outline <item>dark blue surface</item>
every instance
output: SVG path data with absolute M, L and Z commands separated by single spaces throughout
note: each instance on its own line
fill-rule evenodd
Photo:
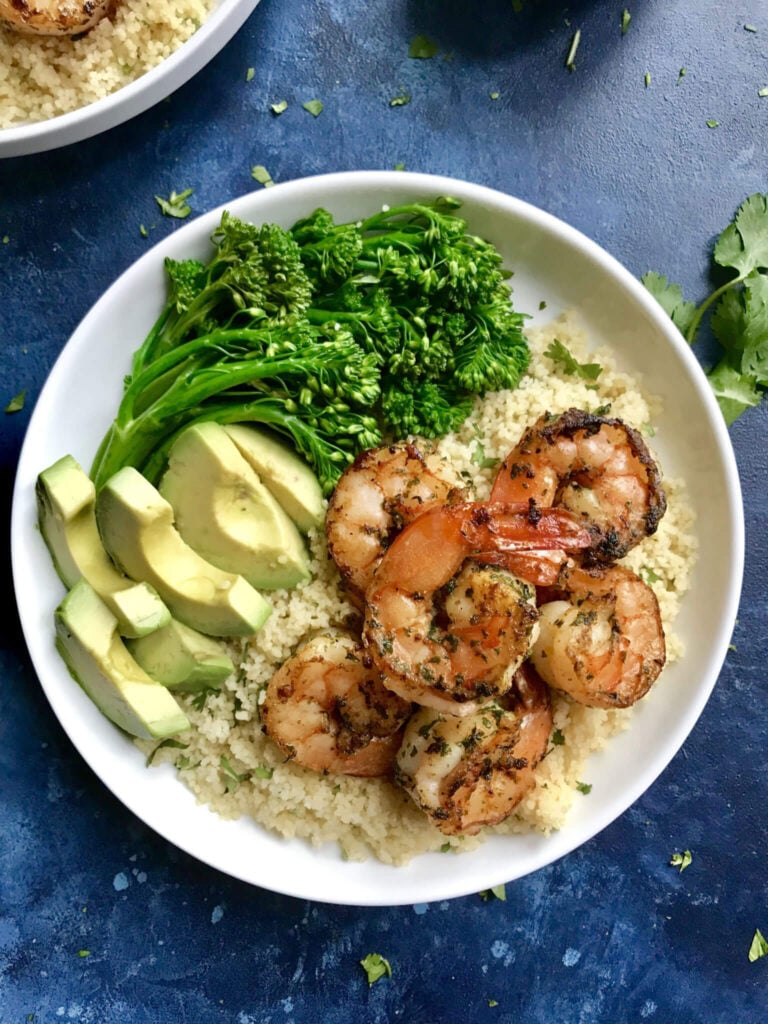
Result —
M 365 910 L 304 903 L 245 886 L 195 862 L 150 832 L 112 797 L 72 748 L 41 694 L 12 613 L 3 617 L 0 667 L 0 1022 L 161 1023 L 426 1022 L 744 1024 L 766 1019 L 768 959 L 749 964 L 747 953 L 756 926 L 768 934 L 766 600 L 766 445 L 768 408 L 748 412 L 731 430 L 743 483 L 747 523 L 747 571 L 735 642 L 711 701 L 680 754 L 644 798 L 593 841 L 556 864 L 507 887 L 506 902 L 472 897 L 426 906 Z M 405 167 L 461 177 L 508 191 L 563 218 L 595 239 L 637 275 L 652 267 L 681 282 L 691 298 L 706 294 L 711 243 L 749 192 L 768 190 L 768 100 L 756 95 L 768 82 L 768 11 L 763 0 L 626 0 L 633 18 L 626 36 L 619 31 L 623 1 L 573 0 L 566 9 L 542 0 L 515 14 L 510 0 L 468 5 L 457 0 L 264 0 L 244 28 L 196 79 L 131 123 L 67 149 L 0 163 L 0 275 L 3 406 L 25 387 L 24 411 L 2 416 L 1 449 L 6 518 L 15 463 L 33 403 L 55 358 L 81 317 L 118 274 L 178 223 L 160 217 L 153 196 L 192 187 L 196 215 L 254 187 L 251 165 L 265 164 L 276 181 L 339 169 Z M 369 987 L 357 961 L 372 950 L 390 959 L 394 976 Z M 426 62 L 407 58 L 408 41 L 419 31 L 437 39 L 441 53 Z M 564 70 L 565 55 L 575 27 L 583 31 L 574 74 Z M 671 853 L 689 847 L 694 861 L 683 874 L 668 865 Z M 318 119 L 300 109 L 312 97 L 325 103 Z M 290 108 L 275 118 L 268 105 L 284 97 Z M 405 90 L 411 104 L 389 106 Z

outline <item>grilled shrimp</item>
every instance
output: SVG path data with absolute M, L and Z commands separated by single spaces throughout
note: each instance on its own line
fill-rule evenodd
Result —
M 432 507 L 463 499 L 465 494 L 452 471 L 432 447 L 400 443 L 362 452 L 342 475 L 330 499 L 326 520 L 326 533 L 330 552 L 351 592 L 358 600 L 363 597 L 376 566 L 396 534 L 419 514 Z
M 531 661 L 543 679 L 551 686 L 567 693 L 577 702 L 596 707 L 613 708 L 630 706 L 646 694 L 662 670 L 666 657 L 665 639 L 656 595 L 645 582 L 625 567 L 614 566 L 609 568 L 572 569 L 567 572 L 566 590 L 562 598 L 539 605 L 540 629 L 531 652 Z
M 513 688 L 508 695 L 464 717 L 439 714 L 428 708 L 420 708 L 408 722 L 395 766 L 395 779 L 442 832 L 451 835 L 477 833 L 483 826 L 498 824 L 510 814 L 535 783 L 535 770 L 546 750 L 553 723 L 548 688 L 526 663 L 516 673 Z
M 371 777 L 388 774 L 392 769 L 394 756 L 400 744 L 403 725 L 412 710 L 411 705 L 383 686 L 379 673 L 371 664 L 371 660 L 354 640 L 344 635 L 314 637 L 279 668 L 270 681 L 261 711 L 264 731 L 292 761 L 319 772 Z
M 119 0 L 0 0 L 0 23 L 5 23 L 15 30 L 29 34 L 54 35 L 75 35 L 83 33 L 91 29 L 116 6 Z
M 387 687 L 407 700 L 450 714 L 465 716 L 509 689 L 515 669 L 528 654 L 537 622 L 534 586 L 501 567 L 479 565 L 485 552 L 497 563 L 505 552 L 515 556 L 527 550 L 572 549 L 589 544 L 589 534 L 574 524 L 571 515 L 563 510 L 488 503 L 459 503 L 425 511 L 397 536 L 377 567 L 367 593 L 363 643 L 370 650 Z
M 666 509 L 666 501 L 658 469 L 640 434 L 619 420 L 572 409 L 558 416 L 545 415 L 526 431 L 517 446 L 509 453 L 499 470 L 491 494 L 491 501 L 536 501 L 538 505 L 566 507 L 583 521 L 593 536 L 586 560 L 600 563 L 611 562 L 622 557 L 643 538 L 654 533 Z

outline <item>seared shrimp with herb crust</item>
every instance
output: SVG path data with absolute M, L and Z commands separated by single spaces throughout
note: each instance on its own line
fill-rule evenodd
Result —
M 118 4 L 119 0 L 56 0 L 0 0 L 0 24 L 4 22 L 16 31 L 29 34 L 69 36 L 81 34 L 91 29 Z
M 368 656 L 353 639 L 344 635 L 330 636 L 322 635 L 312 639 L 278 669 L 270 681 L 261 711 L 264 730 L 290 760 L 318 772 L 370 777 L 388 774 L 392 770 L 394 756 L 400 744 L 402 727 L 411 711 L 411 705 L 383 686 L 379 673 Z
M 453 472 L 431 446 L 401 443 L 362 452 L 341 476 L 330 499 L 326 520 L 326 533 L 329 550 L 346 584 L 356 598 L 362 599 L 371 580 L 373 572 L 392 540 L 402 528 L 427 509 L 463 499 L 467 495 Z
M 466 715 L 510 689 L 514 671 L 528 654 L 535 632 L 537 619 L 535 587 L 503 567 L 504 555 L 516 556 L 529 550 L 574 549 L 589 544 L 589 534 L 574 523 L 571 514 L 561 509 L 530 509 L 524 506 L 486 503 L 463 503 L 429 509 L 403 530 L 388 549 L 377 568 L 367 593 L 363 641 L 381 672 L 384 684 L 405 699 L 453 715 Z M 495 565 L 481 565 L 486 555 Z
M 628 707 L 645 695 L 660 674 L 666 659 L 665 638 L 657 599 L 652 589 L 639 577 L 623 566 L 591 569 L 577 568 L 568 570 L 563 593 L 539 606 L 539 632 L 531 652 L 531 661 L 543 679 L 552 687 L 567 693 L 577 702 L 595 707 L 610 708 Z
M 422 708 L 409 720 L 396 761 L 395 778 L 439 829 L 448 835 L 475 834 L 484 826 L 498 824 L 510 814 L 535 783 L 535 770 L 545 753 L 552 730 L 553 721 L 548 688 L 526 663 L 516 673 L 513 687 L 507 695 L 465 717 L 437 714 L 429 708 Z
M 558 416 L 546 415 L 526 430 L 517 446 L 509 453 L 499 470 L 491 494 L 491 501 L 534 501 L 541 506 L 556 506 L 568 509 L 583 521 L 592 534 L 592 542 L 586 554 L 588 562 L 611 562 L 622 557 L 643 538 L 654 533 L 667 507 L 658 468 L 639 432 L 616 419 L 572 409 Z

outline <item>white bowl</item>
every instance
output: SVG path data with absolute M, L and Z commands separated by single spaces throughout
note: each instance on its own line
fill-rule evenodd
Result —
M 242 25 L 258 4 L 259 0 L 214 0 L 213 8 L 208 19 L 194 34 L 164 61 L 139 78 L 111 94 L 80 109 L 43 121 L 0 130 L 0 157 L 12 157 L 47 151 L 85 139 L 123 123 L 165 98 L 186 82 L 216 55 Z
M 150 827 L 198 859 L 251 884 L 303 898 L 351 905 L 391 905 L 438 900 L 472 893 L 531 873 L 579 846 L 623 813 L 658 776 L 678 750 L 701 713 L 719 674 L 736 616 L 743 568 L 743 521 L 739 481 L 726 427 L 701 368 L 678 332 L 636 279 L 588 238 L 553 217 L 521 201 L 482 187 L 444 178 L 397 172 L 357 172 L 321 176 L 279 185 L 225 204 L 237 217 L 289 225 L 321 204 L 345 220 L 360 217 L 383 204 L 450 194 L 460 199 L 471 229 L 496 243 L 514 273 L 516 308 L 535 311 L 543 298 L 547 303 L 546 317 L 576 307 L 596 344 L 611 343 L 625 369 L 642 374 L 647 388 L 665 400 L 655 439 L 666 473 L 685 476 L 698 519 L 697 527 L 702 553 L 676 627 L 688 648 L 682 662 L 669 667 L 663 688 L 589 766 L 591 797 L 577 802 L 564 829 L 555 834 L 492 838 L 476 851 L 456 856 L 428 854 L 401 868 L 341 861 L 336 848 L 315 849 L 298 840 L 286 841 L 266 832 L 249 820 L 223 821 L 196 801 L 167 764 L 148 772 L 136 747 L 101 715 L 67 673 L 54 648 L 52 614 L 63 592 L 35 523 L 34 483 L 37 473 L 68 451 L 87 466 L 114 413 L 132 352 L 148 330 L 164 299 L 163 257 L 206 257 L 209 238 L 225 206 L 199 217 L 150 250 L 112 286 L 81 323 L 57 360 L 32 416 L 18 466 L 12 517 L 12 557 L 17 600 L 29 652 L 49 702 L 76 748 L 114 794 Z

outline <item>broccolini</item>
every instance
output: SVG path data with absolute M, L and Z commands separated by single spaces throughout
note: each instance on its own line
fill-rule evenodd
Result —
M 468 232 L 454 199 L 441 198 L 431 203 L 411 203 L 383 210 L 363 220 L 339 224 L 322 208 L 285 230 L 273 224 L 252 226 L 225 212 L 212 240 L 216 250 L 209 262 L 166 260 L 170 294 L 161 315 L 135 354 L 118 413 L 95 458 L 91 473 L 98 488 L 122 466 L 133 465 L 154 481 L 161 475 L 175 434 L 196 420 L 257 421 L 288 437 L 314 468 L 326 494 L 358 451 L 380 443 L 382 436 L 439 436 L 458 427 L 470 411 L 475 395 L 517 385 L 530 358 L 522 330 L 524 317 L 513 308 L 500 255 L 492 244 Z

